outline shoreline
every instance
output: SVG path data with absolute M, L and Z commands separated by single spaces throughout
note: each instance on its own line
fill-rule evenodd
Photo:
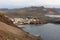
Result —
M 0 30 L 2 30 L 2 31 L 7 32 L 11 34 L 16 37 L 17 36 L 18 39 L 20 40 L 21 39 L 21 40 L 42 40 L 42 38 L 40 37 L 32 35 L 29 33 L 18 27 L 15 24 L 13 24 L 13 22 L 11 22 L 11 20 L 10 21 L 9 18 L 4 16 L 5 16 L 0 14 L 0 18 L 1 20 L 0 20 Z M 15 36 L 15 35 L 17 35 Z

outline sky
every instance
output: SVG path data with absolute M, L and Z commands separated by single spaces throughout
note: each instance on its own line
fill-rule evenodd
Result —
M 49 7 L 53 7 L 60 8 L 60 0 L 0 0 L 0 8 L 19 8 L 32 6 L 42 6 Z

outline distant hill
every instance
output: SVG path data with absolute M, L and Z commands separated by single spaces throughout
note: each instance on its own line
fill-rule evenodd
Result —
M 60 12 L 60 8 L 55 8 L 54 10 L 58 11 L 59 12 Z
M 45 8 L 42 6 L 40 7 L 28 7 L 22 8 L 10 9 L 0 9 L 0 12 L 5 14 L 11 17 L 28 17 L 29 16 L 38 17 L 42 16 L 46 14 L 54 14 L 52 15 L 60 14 L 60 13 L 55 10 L 56 9 L 50 8 Z

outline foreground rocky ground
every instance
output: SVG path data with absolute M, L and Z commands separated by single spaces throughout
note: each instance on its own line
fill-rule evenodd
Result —
M 42 40 L 41 37 L 37 37 L 32 35 L 27 32 L 26 32 L 20 28 L 19 28 L 11 22 L 8 18 L 1 14 L 0 15 L 0 40 Z

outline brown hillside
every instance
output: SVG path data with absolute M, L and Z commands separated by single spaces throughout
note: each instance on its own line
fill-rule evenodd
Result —
M 60 14 L 60 13 L 56 12 L 53 8 L 45 8 L 42 6 L 40 7 L 32 7 L 22 8 L 10 9 L 6 10 L 8 9 L 5 10 L 5 9 L 2 10 L 1 8 L 0 12 L 5 14 L 11 17 L 25 17 L 32 16 L 35 17 L 33 16 L 40 17 L 42 14 L 42 16 L 46 14 L 52 14 L 57 15 L 55 14 Z

